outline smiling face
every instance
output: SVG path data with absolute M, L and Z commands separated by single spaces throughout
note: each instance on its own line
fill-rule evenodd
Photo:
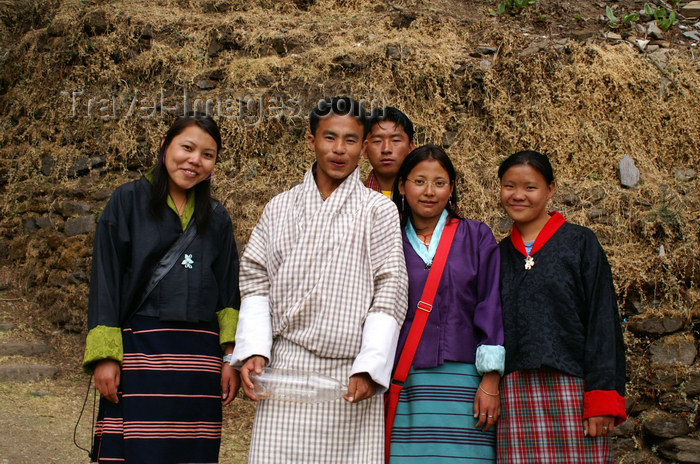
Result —
M 392 121 L 384 121 L 378 123 L 373 126 L 365 142 L 365 156 L 369 161 L 378 177 L 393 181 L 403 161 L 409 152 L 413 151 L 414 145 L 413 141 L 409 141 L 409 137 L 402 126 L 397 124 Z
M 317 165 L 316 182 L 319 189 L 323 194 L 331 194 L 356 168 L 363 150 L 363 135 L 364 127 L 358 119 L 350 115 L 341 116 L 333 114 L 320 120 L 315 133 L 307 136 L 309 148 L 316 154 Z
M 519 164 L 511 167 L 503 174 L 500 185 L 500 199 L 502 205 L 525 239 L 525 235 L 536 236 L 549 219 L 546 209 L 547 202 L 552 198 L 555 188 L 554 182 L 548 184 L 544 176 L 537 170 L 527 164 Z
M 449 175 L 446 169 L 436 159 L 426 159 L 415 166 L 407 176 L 406 181 L 399 181 L 399 192 L 405 196 L 405 200 L 411 208 L 413 224 L 418 229 L 435 225 L 446 206 L 451 195 L 454 187 L 450 182 Z
M 188 190 L 209 177 L 214 167 L 217 156 L 217 145 L 212 136 L 196 125 L 189 125 L 181 133 L 174 137 L 165 150 L 165 166 L 169 176 L 168 185 L 170 196 L 181 198 Z

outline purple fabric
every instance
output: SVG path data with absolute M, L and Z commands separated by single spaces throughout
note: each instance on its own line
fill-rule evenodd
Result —
M 498 246 L 489 227 L 479 221 L 461 220 L 455 235 L 449 255 L 433 305 L 433 309 L 429 317 L 412 365 L 415 368 L 431 368 L 441 365 L 446 361 L 474 363 L 477 345 L 503 345 L 503 325 L 499 289 L 500 257 Z M 400 333 L 397 353 L 401 352 L 415 315 L 417 305 L 422 294 L 429 271 L 411 246 L 404 231 L 403 236 L 404 251 L 409 277 L 409 309 Z

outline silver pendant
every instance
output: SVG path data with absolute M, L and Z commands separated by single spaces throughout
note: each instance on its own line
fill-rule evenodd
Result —
M 185 269 L 193 269 L 192 264 L 194 264 L 194 262 L 192 258 L 192 254 L 185 254 L 184 257 L 185 258 L 182 262 L 181 265 L 183 265 Z
M 534 260 L 531 256 L 527 256 L 525 260 L 525 270 L 530 270 L 534 265 Z

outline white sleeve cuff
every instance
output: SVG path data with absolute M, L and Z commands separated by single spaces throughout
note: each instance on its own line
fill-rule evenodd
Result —
M 376 392 L 378 394 L 382 393 L 389 387 L 400 328 L 393 316 L 380 312 L 372 312 L 367 317 L 364 324 L 361 349 L 352 366 L 351 375 L 359 373 L 366 372 L 371 376 L 372 380 L 381 386 L 381 390 Z
M 489 372 L 496 371 L 502 376 L 504 374 L 505 358 L 505 347 L 498 345 L 481 345 L 477 347 L 475 365 L 477 372 L 482 375 Z
M 270 358 L 272 343 L 272 325 L 269 307 L 269 298 L 265 296 L 250 296 L 243 299 L 241 303 L 238 325 L 236 330 L 235 345 L 232 356 L 231 365 L 235 368 L 240 368 L 243 364 L 245 360 L 252 356 L 257 355 L 262 356 L 269 360 Z

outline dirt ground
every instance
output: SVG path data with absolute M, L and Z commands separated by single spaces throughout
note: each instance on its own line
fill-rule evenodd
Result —
M 0 364 L 38 363 L 56 365 L 59 369 L 58 378 L 26 383 L 0 381 L 0 464 L 77 464 L 89 462 L 87 451 L 78 448 L 73 441 L 74 429 L 76 443 L 83 448 L 90 449 L 93 415 L 96 411 L 95 391 L 93 385 L 88 392 L 88 377 L 81 372 L 80 367 L 84 335 L 54 330 L 44 321 L 23 320 L 28 302 L 16 295 L 0 291 L 0 322 L 14 322 L 19 326 L 9 332 L 0 332 L 0 342 L 39 340 L 47 341 L 54 347 L 51 352 L 40 357 L 22 358 L 15 356 L 0 359 Z M 245 463 L 247 454 L 254 410 L 254 403 L 241 395 L 224 409 L 224 420 L 220 458 L 220 463 L 231 464 Z M 85 409 L 80 421 L 76 427 L 84 403 Z

